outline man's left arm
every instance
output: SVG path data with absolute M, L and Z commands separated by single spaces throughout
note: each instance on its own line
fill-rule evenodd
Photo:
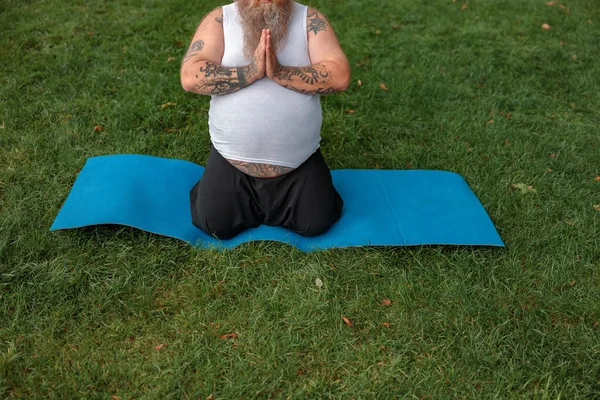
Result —
M 270 35 L 267 35 L 267 76 L 284 87 L 300 93 L 317 95 L 346 90 L 350 82 L 350 67 L 347 59 L 340 46 L 332 27 L 322 14 L 314 8 L 309 7 L 307 17 L 308 49 L 311 65 L 307 67 L 296 67 L 280 66 L 275 50 L 271 47 Z

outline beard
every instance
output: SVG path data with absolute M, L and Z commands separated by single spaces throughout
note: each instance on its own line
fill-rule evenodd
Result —
M 262 29 L 270 29 L 271 42 L 275 50 L 281 50 L 285 44 L 288 32 L 289 24 L 294 8 L 294 3 L 290 0 L 274 0 L 269 3 L 260 3 L 259 0 L 237 0 L 238 8 L 244 34 L 244 55 L 249 61 L 253 58 L 255 50 L 260 41 Z

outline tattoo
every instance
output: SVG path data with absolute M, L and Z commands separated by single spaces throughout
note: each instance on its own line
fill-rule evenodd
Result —
M 239 82 L 240 88 L 244 88 L 244 87 L 248 86 L 244 72 L 243 67 L 237 67 L 236 69 L 237 75 Z
M 190 51 L 200 51 L 202 50 L 204 46 L 204 42 L 201 40 L 199 40 L 195 42 L 190 46 Z
M 299 77 L 303 81 L 308 84 L 313 85 L 319 83 L 323 83 L 323 84 L 328 82 L 329 73 L 326 68 L 322 66 L 318 68 L 312 67 L 305 67 L 301 68 L 295 67 L 290 67 L 282 68 L 278 75 L 279 79 L 289 81 L 295 76 Z
M 221 17 L 216 17 L 215 20 L 217 23 L 222 24 L 223 22 L 223 18 Z
M 231 77 L 233 73 L 231 69 L 223 67 L 213 62 L 206 62 L 205 67 L 200 67 L 200 72 L 204 72 L 206 77 L 215 77 L 224 76 Z
M 335 92 L 335 89 L 331 87 L 327 88 L 319 88 L 312 90 L 307 90 L 299 89 L 295 88 L 290 85 L 281 85 L 285 88 L 292 90 L 301 94 L 316 95 L 321 95 L 330 94 Z
M 283 175 L 291 172 L 294 168 L 276 165 L 268 164 L 253 163 L 241 161 L 226 159 L 229 163 L 242 172 L 246 174 L 254 177 L 265 178 L 271 178 Z
M 327 23 L 325 19 L 314 9 L 310 8 L 307 17 L 309 21 L 308 27 L 307 25 L 308 32 L 314 32 L 315 36 L 320 32 L 327 30 Z
M 190 47 L 184 58 L 183 63 L 185 63 L 195 56 L 196 56 L 198 52 L 202 50 L 204 46 L 204 42 L 201 40 L 197 40 L 199 41 L 194 42 Z
M 250 77 L 251 77 L 257 74 L 258 72 L 258 66 L 255 59 L 253 57 L 253 59 L 249 66 L 248 67 L 247 72 L 247 76 Z
M 234 92 L 248 86 L 248 83 L 246 79 L 245 67 L 233 68 L 229 68 L 223 67 L 213 62 L 207 62 L 202 66 L 199 69 L 200 74 L 196 75 L 200 82 L 194 86 L 201 92 L 207 92 L 213 95 L 226 94 Z M 204 73 L 203 77 L 200 76 Z

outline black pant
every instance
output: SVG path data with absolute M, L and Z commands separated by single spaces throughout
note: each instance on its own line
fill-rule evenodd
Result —
M 326 232 L 340 217 L 344 202 L 333 186 L 330 172 L 319 149 L 301 165 L 289 173 L 273 178 L 257 178 L 243 173 L 233 166 L 212 147 L 207 164 L 202 177 L 190 192 L 190 204 L 193 224 L 205 232 L 223 240 L 231 238 L 246 229 L 257 227 L 262 224 L 285 227 L 304 236 L 314 236 Z

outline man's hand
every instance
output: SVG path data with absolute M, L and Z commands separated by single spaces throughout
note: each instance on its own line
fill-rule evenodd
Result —
M 270 33 L 270 30 L 267 30 L 266 35 L 266 73 L 267 77 L 273 80 L 277 79 L 278 75 L 281 71 L 282 67 L 279 62 L 277 57 L 276 52 L 272 45 Z
M 253 60 L 247 68 L 247 72 L 246 73 L 247 81 L 251 83 L 264 77 L 266 70 L 266 62 L 267 42 L 268 34 L 266 29 L 262 30 L 261 38 L 254 53 Z

